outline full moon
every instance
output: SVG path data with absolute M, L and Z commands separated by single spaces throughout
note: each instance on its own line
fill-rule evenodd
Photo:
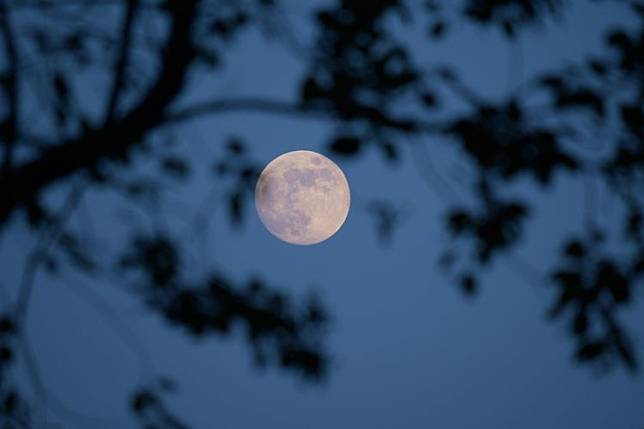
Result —
M 255 190 L 255 201 L 258 214 L 262 222 L 271 234 L 284 241 L 292 244 L 307 245 L 319 243 L 329 238 L 337 232 L 346 220 L 350 204 L 350 192 L 347 180 L 340 168 L 332 161 L 323 155 L 310 151 L 300 150 L 286 153 L 272 160 L 263 170 L 257 182 Z

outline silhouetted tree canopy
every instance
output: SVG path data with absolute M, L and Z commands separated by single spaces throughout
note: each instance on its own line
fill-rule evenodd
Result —
M 279 367 L 311 381 L 321 380 L 329 374 L 329 360 L 323 342 L 329 312 L 316 298 L 294 299 L 259 277 L 238 285 L 218 269 L 202 279 L 187 278 L 182 271 L 186 243 L 161 228 L 151 234 L 135 230 L 117 258 L 109 258 L 66 223 L 86 191 L 99 188 L 112 190 L 139 206 L 163 198 L 163 180 L 190 181 L 194 165 L 179 152 L 161 150 L 161 132 L 193 119 L 237 110 L 330 120 L 335 130 L 327 149 L 339 157 L 358 157 L 373 149 L 395 164 L 403 146 L 420 144 L 415 137 L 430 136 L 447 140 L 473 168 L 470 199 L 467 205 L 449 206 L 444 228 L 454 237 L 440 264 L 466 295 L 476 293 L 490 264 L 510 257 L 539 204 L 509 185 L 526 181 L 545 191 L 555 187 L 560 177 L 595 181 L 619 197 L 619 222 L 601 223 L 589 209 L 579 221 L 584 230 L 560 238 L 559 262 L 538 277 L 554 291 L 548 315 L 568 323 L 573 342 L 573 354 L 578 361 L 608 369 L 619 365 L 635 372 L 640 361 L 619 316 L 642 284 L 644 273 L 644 3 L 634 0 L 617 2 L 640 17 L 639 29 L 616 28 L 606 35 L 601 55 L 536 76 L 505 96 L 489 100 L 469 85 L 447 64 L 419 65 L 414 50 L 427 49 L 460 26 L 470 25 L 501 32 L 510 44 L 519 32 L 565 13 L 569 0 L 481 0 L 412 2 L 403 0 L 331 1 L 312 9 L 313 45 L 304 48 L 293 36 L 279 0 L 0 0 L 0 139 L 3 154 L 0 175 L 0 227 L 4 231 L 26 221 L 40 245 L 25 257 L 26 264 L 16 303 L 0 307 L 0 424 L 5 428 L 31 427 L 30 402 L 9 374 L 16 359 L 30 360 L 24 329 L 35 271 L 59 276 L 62 264 L 96 277 L 117 279 L 134 296 L 185 334 L 198 337 L 229 335 L 233 325 L 243 326 L 250 351 L 259 365 Z M 254 26 L 292 51 L 305 66 L 295 99 L 225 98 L 190 103 L 185 97 L 195 75 L 220 71 L 231 41 Z M 231 184 L 226 194 L 230 222 L 241 224 L 261 166 L 252 161 L 252 143 L 234 137 L 225 142 L 226 156 L 213 162 L 212 171 L 216 180 Z M 132 393 L 129 405 L 143 427 L 186 428 L 165 406 L 165 395 L 174 389 L 174 381 L 161 379 Z M 370 205 L 381 239 L 388 240 L 402 213 L 381 200 Z M 426 26 L 427 47 L 408 46 L 393 28 Z M 158 161 L 158 169 L 151 175 L 137 175 L 134 156 L 141 152 Z M 602 151 L 582 150 L 588 127 L 607 136 Z M 450 109 L 446 93 L 464 102 L 465 109 Z

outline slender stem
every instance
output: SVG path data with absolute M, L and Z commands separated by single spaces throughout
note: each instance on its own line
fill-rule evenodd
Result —
M 40 264 L 50 245 L 56 241 L 65 223 L 70 217 L 72 212 L 78 204 L 82 195 L 82 189 L 78 186 L 73 188 L 66 201 L 51 227 L 44 231 L 36 248 L 31 252 L 26 261 L 16 306 L 15 315 L 15 319 L 17 324 L 21 330 L 28 311 L 29 303 L 35 283 L 36 274 Z
M 4 134 L 5 146 L 5 154 L 2 168 L 3 174 L 7 174 L 11 168 L 13 163 L 13 155 L 17 132 L 18 124 L 18 79 L 17 68 L 18 60 L 14 34 L 8 11 L 4 1 L 0 2 L 0 30 L 8 60 L 8 69 L 4 83 L 4 88 L 7 94 L 9 111 Z
M 121 32 L 123 34 L 121 42 L 117 61 L 114 68 L 114 78 L 107 109 L 105 116 L 105 124 L 112 119 L 118 104 L 119 99 L 125 84 L 125 78 L 129 61 L 129 51 L 132 44 L 132 33 L 136 12 L 139 4 L 139 0 L 129 0 L 127 6 Z

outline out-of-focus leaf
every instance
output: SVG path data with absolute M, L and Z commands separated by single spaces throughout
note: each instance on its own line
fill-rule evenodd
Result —
M 180 179 L 184 179 L 188 176 L 190 172 L 190 168 L 188 162 L 183 158 L 176 156 L 167 156 L 162 158 L 160 164 L 162 170 L 167 173 L 176 178 Z
M 595 359 L 599 357 L 605 350 L 607 346 L 605 342 L 601 341 L 590 341 L 581 345 L 578 349 L 576 353 L 576 357 L 581 361 L 586 361 Z
M 473 295 L 477 290 L 477 280 L 472 273 L 468 273 L 461 276 L 460 281 L 461 290 L 467 295 Z
M 439 39 L 444 36 L 448 27 L 447 23 L 444 21 L 438 21 L 434 23 L 433 23 L 429 30 L 429 33 L 431 37 L 435 39 Z
M 350 136 L 341 136 L 335 138 L 332 142 L 330 146 L 330 150 L 338 154 L 345 155 L 354 155 L 358 153 L 361 148 L 361 142 L 359 138 Z
M 228 200 L 229 204 L 229 208 L 230 218 L 235 225 L 240 225 L 243 219 L 244 199 L 244 193 L 238 190 L 236 190 L 230 194 Z

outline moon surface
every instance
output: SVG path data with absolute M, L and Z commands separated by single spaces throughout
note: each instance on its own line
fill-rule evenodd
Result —
M 284 241 L 292 244 L 307 245 L 319 243 L 329 238 L 337 232 L 346 220 L 350 205 L 350 192 L 347 180 L 340 168 L 332 161 L 323 155 L 310 151 L 300 150 L 286 153 L 272 160 L 263 170 L 257 182 L 255 190 L 255 201 L 258 214 L 262 222 L 271 234 Z

